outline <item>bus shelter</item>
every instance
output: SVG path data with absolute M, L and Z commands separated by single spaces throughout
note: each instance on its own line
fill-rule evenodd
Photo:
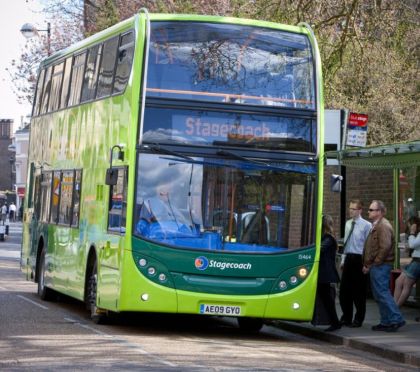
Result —
M 371 147 L 347 149 L 329 153 L 328 157 L 336 156 L 340 165 L 346 167 L 346 175 L 350 172 L 351 168 L 364 169 L 369 173 L 379 171 L 386 171 L 391 172 L 392 177 L 388 178 L 393 181 L 382 185 L 385 191 L 392 194 L 392 204 L 389 209 L 387 217 L 393 225 L 396 238 L 395 241 L 395 255 L 394 272 L 398 272 L 400 268 L 410 262 L 409 252 L 406 247 L 406 236 L 405 234 L 409 218 L 415 216 L 420 217 L 420 141 L 412 141 L 412 142 L 392 144 Z M 418 305 L 420 302 L 420 284 L 418 280 L 417 285 L 415 298 Z M 371 199 L 381 199 L 381 197 L 374 197 Z M 378 176 L 378 183 L 382 182 Z M 361 186 L 361 192 L 363 195 L 363 189 Z

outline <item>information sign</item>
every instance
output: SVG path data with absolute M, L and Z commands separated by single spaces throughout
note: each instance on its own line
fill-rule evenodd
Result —
M 349 146 L 363 147 L 366 146 L 367 138 L 367 130 L 368 116 L 364 114 L 350 113 L 349 116 L 347 126 L 347 138 L 346 145 Z

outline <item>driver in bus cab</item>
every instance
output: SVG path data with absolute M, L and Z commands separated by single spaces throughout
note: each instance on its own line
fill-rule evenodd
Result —
M 159 237 L 163 236 L 166 237 L 171 234 L 176 234 L 179 232 L 188 232 L 186 230 L 190 224 L 183 215 L 171 201 L 170 192 L 171 188 L 167 185 L 159 185 L 156 189 L 156 195 L 152 197 L 144 199 L 140 209 L 139 218 L 136 228 L 141 235 L 148 237 L 155 237 L 154 234 L 158 232 Z
M 156 188 L 156 195 L 150 198 L 144 199 L 143 203 L 140 210 L 140 214 L 139 218 L 144 220 L 150 223 L 162 221 L 167 220 L 173 220 L 175 217 L 174 211 L 170 200 L 169 191 L 169 187 L 165 185 L 161 185 Z

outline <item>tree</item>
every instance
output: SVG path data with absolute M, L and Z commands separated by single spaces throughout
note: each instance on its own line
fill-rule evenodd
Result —
M 388 0 L 326 0 L 310 1 L 274 0 L 270 1 L 258 0 L 253 8 L 257 17 L 274 21 L 295 24 L 301 21 L 306 21 L 312 25 L 317 36 L 322 57 L 326 106 L 339 108 L 346 107 L 354 111 L 369 114 L 369 122 L 368 143 L 373 144 L 402 141 L 419 138 L 418 86 L 418 47 L 417 42 L 419 34 L 418 22 L 419 16 L 419 3 L 409 0 L 396 2 Z M 245 8 L 248 15 L 251 8 Z
M 14 91 L 19 102 L 25 101 L 32 104 L 33 97 L 36 84 L 38 67 L 41 61 L 48 56 L 48 43 L 46 34 L 40 33 L 29 40 L 24 48 L 20 57 L 18 60 L 12 60 L 8 70 L 14 87 Z M 56 2 L 49 4 L 49 8 L 44 10 L 49 16 L 51 20 L 51 42 L 50 49 L 53 52 L 63 49 L 79 40 L 83 37 L 82 30 L 82 19 L 80 9 L 76 5 L 83 2 L 79 0 L 61 0 L 60 5 Z
M 56 14 L 58 20 L 63 19 L 74 22 L 85 35 L 97 32 L 136 13 L 143 7 L 148 8 L 150 12 L 189 13 L 245 17 L 289 24 L 295 24 L 304 21 L 312 25 L 319 43 L 323 65 L 324 87 L 326 107 L 345 108 L 369 115 L 368 143 L 373 144 L 401 141 L 420 138 L 419 120 L 420 114 L 417 103 L 419 99 L 418 77 L 419 53 L 418 43 L 419 37 L 419 18 L 420 3 L 414 0 L 262 0 L 85 0 L 48 0 L 45 11 Z M 25 95 L 29 95 L 33 78 L 28 85 L 18 89 Z M 30 51 L 27 52 L 25 64 L 31 66 Z M 28 73 L 22 64 L 21 69 L 22 76 Z

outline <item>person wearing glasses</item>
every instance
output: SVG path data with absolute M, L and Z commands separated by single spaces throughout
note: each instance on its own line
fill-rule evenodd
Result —
M 411 217 L 409 221 L 410 227 L 409 226 L 408 247 L 413 250 L 412 257 L 412 261 L 404 269 L 396 281 L 395 285 L 394 298 L 398 306 L 402 306 L 410 295 L 411 289 L 416 282 L 420 277 L 420 219 L 417 217 Z
M 344 248 L 340 267 L 342 271 L 339 296 L 340 305 L 343 313 L 340 321 L 342 325 L 355 328 L 361 327 L 365 318 L 366 310 L 366 284 L 367 276 L 362 272 L 363 267 L 362 256 L 365 242 L 372 226 L 371 223 L 361 217 L 362 209 L 362 202 L 358 199 L 352 199 L 349 204 L 349 214 L 351 218 L 345 223 Z M 354 306 L 356 310 L 353 321 L 353 310 Z
M 386 210 L 385 204 L 379 200 L 373 200 L 370 205 L 369 210 L 369 218 L 372 222 L 372 228 L 365 243 L 363 255 L 363 271 L 365 274 L 370 273 L 370 280 L 373 296 L 377 303 L 380 314 L 380 323 L 372 327 L 373 331 L 395 332 L 401 327 L 405 325 L 405 321 L 390 291 L 389 284 L 391 272 L 395 256 L 394 251 L 394 245 L 395 239 L 393 229 L 389 221 L 385 218 Z

